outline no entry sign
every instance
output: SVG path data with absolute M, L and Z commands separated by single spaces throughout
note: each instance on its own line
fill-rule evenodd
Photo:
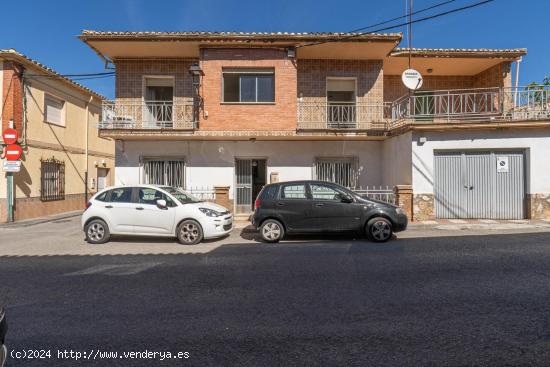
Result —
M 8 161 L 15 161 L 19 159 L 21 157 L 22 153 L 22 148 L 18 145 L 14 144 L 11 144 L 6 147 L 5 154 L 5 156 Z
M 18 138 L 18 134 L 16 130 L 12 128 L 8 128 L 3 131 L 2 136 L 4 143 L 9 145 L 12 144 L 16 143 Z

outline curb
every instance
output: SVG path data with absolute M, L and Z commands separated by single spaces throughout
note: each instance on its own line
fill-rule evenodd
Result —
M 50 216 L 37 218 L 18 221 L 10 223 L 0 223 L 0 228 L 18 228 L 25 227 L 51 222 L 58 220 L 70 218 L 82 215 L 83 211 L 79 210 Z

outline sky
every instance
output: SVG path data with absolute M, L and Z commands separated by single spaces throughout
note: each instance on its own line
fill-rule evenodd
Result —
M 313 32 L 317 31 L 343 32 L 367 26 L 405 14 L 405 5 L 409 0 L 288 0 L 269 1 L 255 0 L 226 1 L 220 0 L 95 0 L 83 2 L 72 0 L 37 1 L 25 2 L 25 12 L 18 1 L 4 1 L 1 13 L 13 15 L 4 17 L 0 34 L 0 48 L 13 48 L 63 74 L 105 72 L 104 64 L 92 50 L 77 38 L 82 29 L 118 31 L 212 31 Z M 534 81 L 541 82 L 545 76 L 550 76 L 550 55 L 548 21 L 550 10 L 550 0 L 496 0 L 483 6 L 413 25 L 413 47 L 444 48 L 528 48 L 528 54 L 520 64 L 520 86 Z M 81 83 L 110 98 L 114 98 L 114 77 L 85 81 Z M 457 0 L 432 11 L 436 13 L 474 3 L 480 0 Z M 413 0 L 413 10 L 439 3 L 444 0 Z M 404 26 L 387 32 L 405 31 Z M 400 46 L 407 46 L 405 39 Z

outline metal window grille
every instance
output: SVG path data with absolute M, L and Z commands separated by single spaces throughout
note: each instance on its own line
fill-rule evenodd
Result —
M 184 160 L 167 159 L 161 160 L 162 159 L 154 160 L 144 160 L 144 183 L 148 184 L 165 185 L 182 188 L 185 188 L 185 164 Z
M 332 182 L 349 188 L 353 188 L 357 186 L 359 174 L 358 164 L 358 160 L 355 156 L 351 158 L 317 158 L 314 165 L 314 178 L 317 180 Z
M 65 196 L 65 163 L 54 158 L 45 160 L 41 160 L 41 200 L 45 201 L 64 200 Z

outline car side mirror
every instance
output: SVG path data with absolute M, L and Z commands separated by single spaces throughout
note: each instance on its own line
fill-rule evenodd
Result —
M 341 202 L 344 203 L 352 203 L 353 201 L 354 200 L 350 197 L 346 195 L 341 195 Z
M 156 201 L 157 206 L 162 209 L 166 208 L 167 207 L 167 203 L 166 200 L 162 199 L 160 199 Z

